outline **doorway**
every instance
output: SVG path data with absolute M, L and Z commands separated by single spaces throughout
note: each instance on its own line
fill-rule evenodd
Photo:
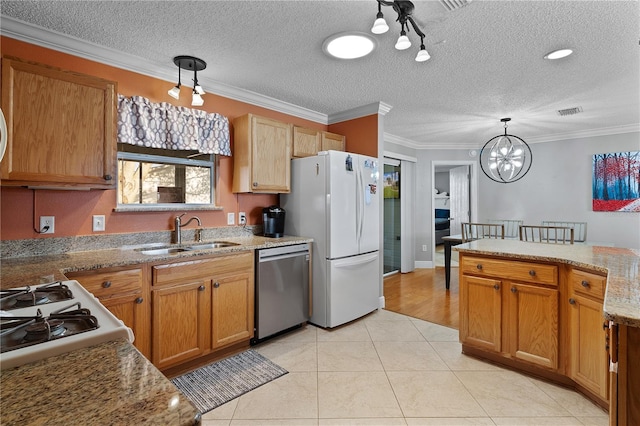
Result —
M 394 159 L 384 158 L 383 185 L 383 210 L 384 223 L 383 227 L 384 231 L 383 242 L 383 272 L 385 276 L 389 274 L 400 272 L 401 267 L 401 224 L 402 220 L 401 211 L 401 193 L 400 189 L 401 169 L 401 162 Z

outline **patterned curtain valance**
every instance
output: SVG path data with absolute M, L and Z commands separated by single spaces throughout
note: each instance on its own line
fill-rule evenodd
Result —
M 228 118 L 216 113 L 210 113 L 200 110 L 176 106 L 166 102 L 154 103 L 143 97 L 135 96 L 128 98 L 118 93 L 118 142 L 147 147 L 177 150 L 196 150 L 204 154 L 219 154 L 231 157 L 229 123 Z

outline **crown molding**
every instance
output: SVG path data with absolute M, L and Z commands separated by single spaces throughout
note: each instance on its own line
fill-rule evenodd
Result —
M 174 65 L 154 62 L 81 39 L 50 30 L 3 15 L 0 24 L 0 34 L 7 37 L 108 65 L 174 83 L 176 76 Z M 231 86 L 204 77 L 199 79 L 202 86 L 206 87 L 207 92 L 232 99 L 322 124 L 328 124 L 328 118 L 327 114 L 317 112 L 247 90 Z
M 527 138 L 526 142 L 531 144 L 572 139 L 579 139 L 591 137 L 605 136 L 609 135 L 629 133 L 640 132 L 640 123 L 635 124 L 609 127 L 594 129 L 572 132 L 553 134 Z
M 386 115 L 391 110 L 392 106 L 382 102 L 376 102 L 365 105 L 341 112 L 329 115 L 328 120 L 328 124 L 333 124 L 345 121 L 359 118 L 375 114 Z

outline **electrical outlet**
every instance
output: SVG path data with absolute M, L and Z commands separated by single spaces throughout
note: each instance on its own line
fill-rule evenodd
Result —
M 54 234 L 55 230 L 55 217 L 53 216 L 40 216 L 40 233 L 45 234 Z M 44 229 L 47 228 L 46 230 Z
M 235 213 L 228 213 L 227 218 L 227 224 L 230 225 L 234 225 L 235 223 Z
M 93 215 L 93 232 L 104 232 L 105 230 L 105 216 L 103 215 Z
M 427 245 L 422 245 L 422 251 L 425 252 L 427 251 Z
M 245 225 L 246 223 L 246 213 L 244 212 L 239 212 L 238 221 L 240 225 Z

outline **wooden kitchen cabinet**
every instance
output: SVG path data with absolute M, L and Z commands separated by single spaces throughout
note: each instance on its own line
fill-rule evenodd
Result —
M 292 125 L 250 114 L 233 119 L 234 137 L 234 170 L 232 190 L 235 193 L 290 193 L 290 165 L 292 138 Z
M 217 256 L 157 265 L 152 266 L 152 277 L 153 321 L 152 328 L 153 342 L 152 361 L 159 369 L 166 369 L 242 342 L 248 343 L 254 334 L 254 267 L 252 250 Z
M 609 360 L 606 345 L 606 324 L 603 317 L 603 300 L 606 283 L 606 277 L 572 268 L 569 272 L 569 295 L 568 299 L 569 309 L 569 336 L 571 349 L 570 364 L 570 376 L 574 381 L 605 401 L 609 399 Z
M 298 126 L 293 126 L 293 140 L 292 157 L 297 158 L 317 155 L 318 151 L 321 151 L 321 131 L 313 129 L 309 129 Z
M 132 268 L 106 268 L 93 271 L 71 272 L 66 274 L 67 278 L 77 280 L 82 286 L 99 299 L 105 307 L 133 331 L 135 339 L 134 344 L 139 351 L 147 358 L 151 358 L 151 326 L 150 322 L 151 308 L 151 301 L 149 295 L 148 286 L 144 285 L 145 281 L 144 269 L 139 267 Z
M 617 372 L 613 372 L 610 376 L 611 395 L 610 404 L 610 426 L 631 426 L 640 425 L 640 362 L 640 328 L 619 324 L 614 324 L 610 329 L 610 348 L 611 360 L 617 367 Z
M 346 140 L 345 136 L 333 133 L 328 132 L 324 131 L 326 132 L 322 132 L 321 143 L 321 151 L 333 150 L 340 151 L 345 151 L 345 140 Z
M 6 117 L 8 138 L 5 156 L 0 166 L 0 178 L 3 186 L 40 186 L 61 188 L 70 187 L 112 189 L 116 184 L 116 82 L 25 61 L 13 57 L 2 56 L 2 109 Z
M 558 268 L 554 265 L 546 265 L 526 262 L 510 261 L 461 255 L 460 264 L 460 340 L 465 345 L 493 352 L 503 357 L 521 361 L 553 370 L 558 369 L 559 351 L 559 314 L 558 305 L 559 293 L 557 289 L 558 277 Z

